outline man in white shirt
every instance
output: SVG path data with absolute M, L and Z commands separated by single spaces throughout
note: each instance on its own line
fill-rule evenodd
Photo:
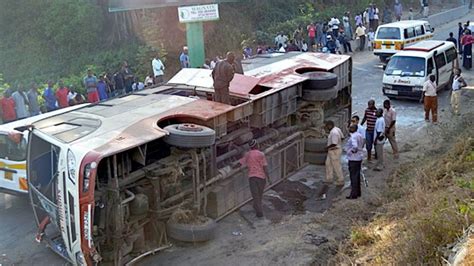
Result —
M 385 131 L 385 134 L 392 148 L 394 158 L 397 159 L 399 158 L 399 154 L 398 145 L 396 139 L 395 129 L 396 119 L 396 113 L 395 109 L 391 106 L 391 104 L 390 100 L 385 100 L 383 104 L 384 108 Z
M 362 135 L 362 136 L 364 140 L 364 144 L 365 146 L 366 136 L 366 131 L 363 125 L 360 125 L 360 117 L 357 115 L 353 115 L 355 116 L 352 116 L 350 125 L 356 125 L 357 127 L 357 132 Z
M 342 132 L 339 128 L 334 126 L 334 121 L 325 121 L 325 128 L 329 133 L 328 140 L 326 148 L 328 152 L 325 164 L 326 168 L 326 174 L 325 183 L 332 183 L 333 181 L 334 171 L 337 178 L 336 185 L 340 186 L 344 185 L 344 178 L 342 170 L 341 160 L 342 148 L 341 146 L 344 136 Z
M 384 168 L 384 159 L 383 148 L 385 141 L 385 121 L 383 115 L 383 109 L 379 108 L 376 112 L 377 120 L 376 119 L 375 129 L 374 140 L 376 156 L 377 156 L 377 161 L 376 166 L 373 170 L 380 171 Z
M 156 84 L 160 84 L 164 82 L 163 76 L 165 67 L 161 60 L 160 60 L 158 56 L 156 56 L 152 61 L 152 65 L 154 76 L 154 83 Z
M 336 39 L 338 37 L 339 29 L 340 22 L 338 18 L 334 17 L 333 17 L 328 24 L 330 27 L 331 25 L 332 33 L 333 31 L 333 35 Z
M 429 80 L 424 83 L 422 91 L 422 96 L 420 100 L 420 102 L 424 102 L 425 117 L 425 121 L 429 122 L 430 120 L 429 115 L 431 111 L 432 118 L 432 121 L 435 125 L 437 122 L 437 110 L 438 106 L 437 91 L 436 77 L 434 75 L 430 75 Z
M 350 138 L 348 142 L 346 143 L 345 150 L 348 162 L 351 184 L 351 192 L 347 199 L 355 199 L 361 196 L 361 185 L 360 187 L 361 179 L 361 167 L 364 156 L 363 150 L 364 146 L 364 139 L 362 135 L 358 131 L 358 126 L 352 123 L 349 128 Z

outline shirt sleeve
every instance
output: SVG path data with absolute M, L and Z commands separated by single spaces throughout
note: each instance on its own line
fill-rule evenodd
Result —
M 239 161 L 240 164 L 244 166 L 247 166 L 247 152 Z

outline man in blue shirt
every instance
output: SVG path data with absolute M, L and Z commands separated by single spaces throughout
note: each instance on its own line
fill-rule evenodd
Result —
M 356 199 L 361 196 L 361 188 L 360 184 L 361 174 L 361 167 L 364 156 L 363 150 L 364 146 L 364 139 L 362 135 L 358 131 L 358 126 L 354 124 L 349 126 L 350 138 L 346 144 L 345 149 L 348 161 L 350 175 L 351 185 L 351 191 L 350 195 L 345 198 L 350 199 Z
M 49 112 L 57 109 L 57 101 L 53 88 L 53 83 L 52 81 L 48 81 L 48 85 L 46 89 L 44 91 L 42 96 L 45 101 L 46 109 Z
M 181 68 L 190 68 L 191 66 L 188 53 L 188 47 L 184 46 L 186 47 L 183 47 L 183 51 L 179 57 L 180 61 Z

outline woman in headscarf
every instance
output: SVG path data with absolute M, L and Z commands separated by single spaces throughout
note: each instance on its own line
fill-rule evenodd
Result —
M 474 38 L 469 30 L 465 30 L 467 31 L 464 31 L 464 34 L 461 39 L 461 43 L 463 47 L 463 67 L 467 69 L 471 69 L 472 67 L 472 45 L 474 42 Z

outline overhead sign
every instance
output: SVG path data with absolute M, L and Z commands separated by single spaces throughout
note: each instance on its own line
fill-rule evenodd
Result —
M 184 6 L 193 5 L 210 4 L 226 2 L 237 2 L 242 0 L 109 0 L 109 12 L 123 11 L 140 9 L 155 8 L 171 6 Z
M 198 22 L 203 21 L 211 21 L 219 19 L 219 15 L 218 4 L 211 4 L 207 5 L 187 6 L 178 8 L 178 13 L 180 23 Z

